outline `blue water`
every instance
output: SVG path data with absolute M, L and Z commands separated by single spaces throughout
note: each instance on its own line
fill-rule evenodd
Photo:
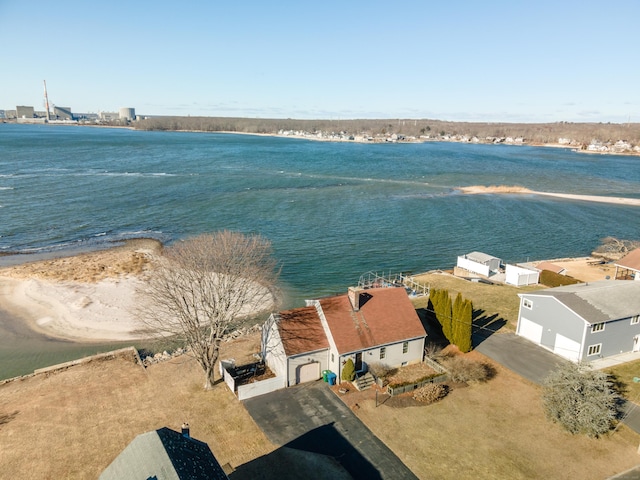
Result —
M 260 234 L 269 239 L 282 266 L 282 285 L 289 293 L 288 306 L 301 305 L 304 299 L 343 291 L 367 271 L 420 271 L 453 266 L 459 254 L 479 250 L 510 261 L 588 255 L 605 236 L 640 239 L 640 207 L 572 201 L 529 195 L 461 195 L 453 187 L 469 185 L 521 185 L 533 190 L 579 194 L 640 197 L 640 157 L 586 155 L 563 149 L 445 143 L 401 144 L 330 143 L 245 135 L 139 131 L 82 127 L 0 124 L 0 252 L 31 252 L 76 246 L 94 246 L 122 238 L 149 236 L 168 242 L 190 235 L 224 229 Z

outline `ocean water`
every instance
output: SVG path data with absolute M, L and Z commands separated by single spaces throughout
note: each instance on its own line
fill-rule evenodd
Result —
M 605 236 L 640 239 L 640 208 L 526 195 L 462 195 L 454 187 L 472 185 L 522 185 L 532 190 L 640 198 L 640 157 L 587 155 L 561 149 L 522 146 L 458 144 L 454 143 L 385 144 L 332 143 L 246 135 L 170 132 L 139 132 L 134 130 L 62 126 L 0 124 L 0 252 L 38 252 L 75 247 L 94 248 L 118 239 L 145 236 L 169 242 L 191 235 L 223 229 L 259 234 L 269 239 L 282 266 L 282 286 L 288 294 L 286 307 L 303 305 L 303 300 L 343 291 L 368 271 L 417 272 L 454 266 L 457 256 L 477 249 L 511 262 L 589 254 Z M 0 377 L 3 369 L 3 342 L 0 334 Z

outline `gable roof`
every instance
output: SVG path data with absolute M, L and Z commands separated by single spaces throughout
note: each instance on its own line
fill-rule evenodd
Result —
M 138 435 L 103 472 L 100 476 L 100 480 L 119 480 L 125 478 L 154 478 L 158 480 L 176 480 L 189 479 L 198 480 L 217 479 L 224 480 L 228 478 L 206 443 L 199 441 L 163 426 L 163 428 Z
M 318 350 L 329 347 L 329 343 L 319 317 L 317 310 L 314 306 L 308 306 L 280 312 L 279 315 L 278 328 L 285 352 L 286 356 L 292 356 Z
M 339 354 L 352 352 L 426 336 L 425 331 L 415 309 L 403 287 L 391 287 L 389 288 L 375 288 L 360 291 L 360 309 L 354 312 L 347 294 L 321 299 L 319 301 L 321 307 Z
M 579 315 L 590 324 L 630 317 L 640 314 L 640 281 L 610 280 L 599 281 L 558 287 L 519 295 L 523 297 L 547 296 L 555 298 L 570 309 Z
M 619 260 L 616 264 L 621 267 L 626 268 L 633 270 L 640 271 L 640 248 L 636 248 L 630 252 L 625 256 Z

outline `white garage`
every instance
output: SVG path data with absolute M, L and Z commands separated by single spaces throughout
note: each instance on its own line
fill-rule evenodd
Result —
M 543 330 L 543 326 L 529 320 L 521 316 L 518 326 L 517 334 L 539 345 L 541 342 Z
M 560 334 L 556 334 L 553 352 L 558 355 L 568 359 L 569 360 L 576 362 L 580 359 L 580 343 L 572 340 Z
M 318 380 L 320 377 L 320 362 L 313 362 L 297 366 L 296 371 L 296 384 L 312 381 Z

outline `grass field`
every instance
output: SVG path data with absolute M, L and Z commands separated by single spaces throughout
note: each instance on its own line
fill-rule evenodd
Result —
M 42 375 L 8 383 L 0 387 L 0 478 L 22 479 L 31 478 L 72 479 L 95 479 L 126 446 L 139 434 L 165 426 L 178 430 L 183 422 L 190 423 L 192 437 L 208 443 L 220 463 L 236 467 L 271 452 L 275 448 L 253 421 L 243 406 L 222 382 L 209 391 L 203 391 L 204 375 L 193 359 L 185 356 L 145 368 L 125 360 L 95 361 L 46 376 Z M 233 357 L 242 363 L 244 354 L 256 352 L 259 336 L 255 336 L 224 345 L 223 358 Z
M 455 389 L 444 399 L 434 405 L 399 407 L 390 400 L 376 408 L 374 396 L 360 397 L 355 412 L 373 432 L 391 448 L 419 478 L 448 480 L 475 479 L 603 479 L 632 467 L 640 462 L 637 449 L 640 436 L 622 425 L 613 435 L 598 439 L 570 435 L 546 419 L 541 407 L 540 388 L 494 363 L 497 373 L 495 378 L 486 383 Z M 472 353 L 485 361 L 490 361 L 477 353 Z
M 538 286 L 522 287 L 518 288 L 503 284 L 495 285 L 472 282 L 448 274 L 428 273 L 413 277 L 418 282 L 437 289 L 447 289 L 453 298 L 459 292 L 466 298 L 473 302 L 474 310 L 474 325 L 481 325 L 490 327 L 503 325 L 508 330 L 515 331 L 517 323 L 520 298 L 516 295 L 520 293 L 542 289 Z M 413 302 L 416 308 L 426 308 L 428 298 L 419 298 Z
M 195 362 L 186 356 L 144 368 L 124 360 L 101 361 L 73 367 L 48 376 L 38 376 L 0 386 L 0 461 L 2 478 L 57 478 L 74 479 L 95 478 L 136 435 L 164 426 L 178 430 L 183 421 L 189 422 L 194 438 L 207 442 L 220 462 L 236 467 L 272 452 L 275 448 L 224 384 L 219 384 L 211 391 L 202 391 L 203 376 Z M 434 405 L 401 407 L 390 401 L 376 408 L 374 395 L 359 394 L 357 414 L 420 478 L 441 479 L 490 478 L 500 479 L 551 478 L 600 479 L 625 470 L 640 462 L 636 451 L 640 437 L 623 426 L 611 436 L 596 440 L 570 435 L 545 419 L 540 407 L 539 388 L 495 364 L 497 376 L 488 383 L 454 389 L 447 398 Z M 233 357 L 240 363 L 250 359 L 258 344 L 259 335 L 252 335 L 225 345 L 224 358 Z

